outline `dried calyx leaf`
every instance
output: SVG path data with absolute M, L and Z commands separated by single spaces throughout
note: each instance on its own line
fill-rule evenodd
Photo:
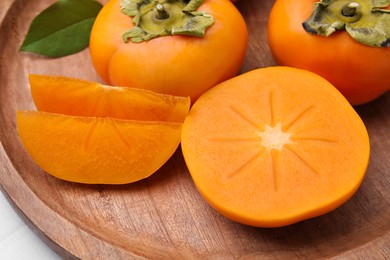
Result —
M 121 5 L 121 9 L 123 13 L 131 17 L 135 26 L 124 33 L 122 38 L 126 43 L 130 40 L 133 42 L 140 42 L 149 40 L 159 36 L 180 35 L 203 37 L 207 28 L 211 26 L 214 22 L 214 18 L 210 15 L 203 11 L 195 11 L 200 7 L 204 0 L 122 0 Z
M 354 39 L 363 44 L 374 47 L 390 47 L 390 10 L 385 8 L 389 6 L 390 0 L 322 0 L 319 2 L 315 3 L 314 10 L 311 16 L 303 23 L 303 27 L 307 32 L 324 36 L 328 36 L 338 30 L 346 30 Z

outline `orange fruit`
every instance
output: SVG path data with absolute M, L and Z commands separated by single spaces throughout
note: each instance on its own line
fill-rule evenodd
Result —
M 181 146 L 186 163 L 197 188 L 209 204 L 226 217 L 241 223 L 261 227 L 280 227 L 324 214 L 340 206 L 354 194 L 363 180 L 369 160 L 370 146 L 367 131 L 360 117 L 338 90 L 322 77 L 307 71 L 285 67 L 269 67 L 248 72 L 218 85 L 204 94 L 195 102 L 183 125 Z
M 177 7 L 182 3 L 187 5 L 189 1 L 180 0 L 170 1 L 158 1 L 163 4 L 170 15 L 168 19 L 149 19 L 154 22 L 148 23 L 148 15 L 150 18 L 155 11 L 153 4 L 157 1 L 146 1 L 150 4 L 144 5 L 138 0 L 138 7 L 143 6 L 148 9 L 140 8 L 141 13 L 133 18 L 123 13 L 122 8 L 126 2 L 121 0 L 110 0 L 102 8 L 95 20 L 91 32 L 89 47 L 92 64 L 103 81 L 109 84 L 141 88 L 151 90 L 155 92 L 179 96 L 190 96 L 192 101 L 196 100 L 201 94 L 218 83 L 237 75 L 243 63 L 248 45 L 248 32 L 245 21 L 239 11 L 231 2 L 224 0 L 204 0 L 195 12 L 203 12 L 214 17 L 214 22 L 206 31 L 204 37 L 196 37 L 180 35 L 156 37 L 150 40 L 136 43 L 131 41 L 125 42 L 122 37 L 124 33 L 135 26 L 134 22 L 138 20 L 153 31 L 156 31 L 156 26 L 165 24 L 169 28 L 181 21 L 183 16 L 187 16 Z M 190 27 L 196 24 L 198 20 L 194 20 Z
M 81 117 L 33 111 L 17 111 L 17 124 L 19 135 L 25 148 L 35 162 L 49 174 L 61 179 L 74 182 L 94 184 L 120 184 L 134 182 L 149 176 L 159 169 L 171 156 L 177 148 L 180 142 L 180 135 L 182 123 L 168 122 L 155 122 L 124 120 L 111 118 Z
M 158 170 L 172 155 L 179 145 L 182 125 L 190 106 L 190 99 L 186 97 L 179 97 L 159 94 L 146 90 L 107 86 L 97 83 L 67 77 L 40 75 L 30 75 L 31 92 L 35 103 L 39 111 L 17 111 L 17 128 L 23 145 L 34 161 L 49 174 L 61 179 L 74 182 L 96 184 L 119 184 L 135 182 L 149 176 Z
M 183 122 L 188 112 L 190 105 L 190 98 L 177 96 L 165 95 L 152 92 L 147 90 L 125 87 L 113 86 L 109 86 L 94 82 L 73 78 L 61 76 L 37 75 L 29 75 L 31 92 L 36 106 L 39 111 L 43 111 L 62 114 L 79 116 L 110 117 L 122 119 L 157 121 Z
M 274 2 L 269 14 L 267 29 L 268 45 L 276 63 L 280 65 L 295 67 L 311 71 L 323 77 L 340 90 L 352 105 L 361 105 L 374 100 L 390 90 L 390 47 L 371 47 L 354 40 L 346 30 L 340 30 L 326 37 L 307 32 L 304 28 L 303 24 L 312 14 L 317 1 L 278 0 Z M 347 20 L 352 23 L 352 27 L 358 26 L 365 23 L 363 19 L 370 19 L 370 11 L 362 11 L 371 9 L 368 4 L 361 4 L 357 15 L 352 19 L 357 19 L 352 22 L 351 17 L 345 17 L 341 11 L 348 3 L 333 6 L 324 10 L 329 16 L 338 21 L 331 25 L 341 24 Z M 380 28 L 379 22 L 374 22 L 364 25 L 368 27 L 359 29 L 364 36 L 366 31 L 368 36 L 374 36 L 373 28 Z M 389 17 L 390 7 L 382 10 Z M 316 12 L 319 23 L 322 12 Z M 381 5 L 389 5 L 389 0 Z M 388 19 L 386 27 L 390 24 Z M 381 38 L 377 36 L 372 39 Z M 323 26 L 324 31 L 326 26 Z

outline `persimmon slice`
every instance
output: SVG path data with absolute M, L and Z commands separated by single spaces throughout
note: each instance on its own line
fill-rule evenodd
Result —
M 32 158 L 40 167 L 53 176 L 68 181 L 95 184 L 120 184 L 134 182 L 149 176 L 159 169 L 172 155 L 179 146 L 182 123 L 168 122 L 154 122 L 123 120 L 110 118 L 80 117 L 33 111 L 17 111 L 17 126 L 20 137 L 26 149 Z
M 31 74 L 29 76 L 31 93 L 35 104 L 38 110 L 47 112 L 78 116 L 111 117 L 121 119 L 157 121 L 183 122 L 188 112 L 190 105 L 190 98 L 160 94 L 147 90 L 127 87 L 111 86 L 70 77 L 42 75 Z
M 218 85 L 200 97 L 191 109 L 184 123 L 182 133 L 182 151 L 191 175 L 198 189 L 209 204 L 222 214 L 231 219 L 249 225 L 263 227 L 280 227 L 324 214 L 338 207 L 345 202 L 356 192 L 364 177 L 369 159 L 369 139 L 367 131 L 361 119 L 345 98 L 329 83 L 319 76 L 307 71 L 285 67 L 271 67 L 256 70 L 246 73 Z

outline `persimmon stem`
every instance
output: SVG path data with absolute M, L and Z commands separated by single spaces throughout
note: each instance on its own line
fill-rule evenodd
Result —
M 156 18 L 159 19 L 165 19 L 169 18 L 169 14 L 168 13 L 165 9 L 164 5 L 163 5 L 159 3 L 156 6 L 157 13 Z
M 388 9 L 390 0 L 321 0 L 315 3 L 312 15 L 302 23 L 305 30 L 310 33 L 328 37 L 336 31 L 344 30 L 355 40 L 362 44 L 374 47 L 388 47 L 390 43 L 390 12 Z
M 358 9 L 359 7 L 360 9 L 360 4 L 356 2 L 352 2 L 350 3 L 349 3 L 343 7 L 341 12 L 343 16 L 347 17 L 351 17 L 355 16 Z
M 202 10 L 197 11 L 197 8 L 202 5 L 205 0 L 121 0 L 121 11 L 132 19 L 134 26 L 123 33 L 122 37 L 124 42 L 128 42 L 130 40 L 133 42 L 139 42 L 148 41 L 154 38 L 162 36 L 178 35 L 182 35 L 198 37 L 203 37 L 206 31 L 214 22 L 214 18 Z

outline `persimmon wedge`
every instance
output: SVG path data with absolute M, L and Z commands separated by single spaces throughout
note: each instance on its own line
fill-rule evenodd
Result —
M 42 75 L 29 74 L 30 88 L 34 102 L 38 110 L 47 112 L 78 116 L 111 117 L 121 119 L 156 121 L 183 122 L 188 112 L 190 105 L 190 98 L 177 96 L 165 95 L 143 89 L 115 86 L 110 86 L 70 77 Z
M 124 120 L 111 118 L 81 117 L 34 111 L 17 111 L 17 126 L 19 134 L 25 148 L 33 159 L 43 170 L 56 177 L 68 181 L 93 184 L 121 184 L 134 182 L 150 176 L 170 158 L 177 148 L 180 142 L 180 133 L 183 123 L 167 122 L 155 122 Z
M 328 81 L 313 73 L 303 70 L 285 67 L 269 67 L 248 72 L 218 85 L 204 94 L 195 102 L 183 125 L 181 146 L 186 163 L 197 188 L 209 204 L 222 214 L 235 221 L 249 225 L 261 227 L 277 227 L 284 226 L 327 213 L 345 203 L 357 190 L 364 178 L 369 159 L 370 148 L 368 133 L 362 120 L 345 98 Z

